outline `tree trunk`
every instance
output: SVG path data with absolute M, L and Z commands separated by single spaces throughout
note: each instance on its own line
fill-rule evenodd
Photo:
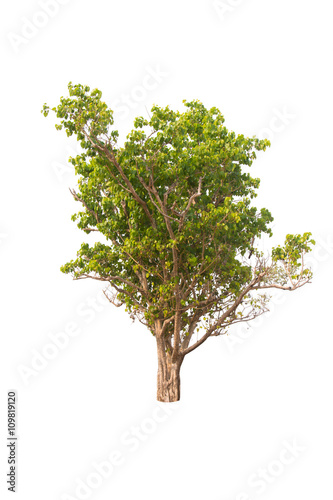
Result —
M 157 386 L 157 400 L 163 402 L 174 402 L 180 400 L 180 369 L 183 359 L 184 358 L 180 356 L 173 362 L 169 353 L 165 351 L 165 347 L 163 342 L 158 342 L 157 348 L 158 352 L 158 363 Z

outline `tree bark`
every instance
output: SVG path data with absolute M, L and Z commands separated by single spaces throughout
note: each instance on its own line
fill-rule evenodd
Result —
M 157 340 L 158 363 L 157 386 L 157 400 L 163 402 L 174 402 L 180 400 L 180 368 L 183 360 L 183 356 L 179 356 L 172 362 L 172 353 L 166 352 L 164 342 L 160 339 Z

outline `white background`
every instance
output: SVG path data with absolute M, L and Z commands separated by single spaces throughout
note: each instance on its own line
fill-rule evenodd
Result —
M 40 500 L 84 498 L 125 500 L 135 498 L 167 500 L 184 498 L 222 500 L 328 498 L 332 496 L 333 407 L 332 402 L 332 328 L 329 320 L 333 255 L 332 194 L 332 10 L 331 1 L 287 0 L 226 0 L 218 5 L 210 1 L 111 1 L 63 0 L 50 16 L 38 1 L 23 0 L 2 5 L 1 204 L 0 235 L 1 282 L 1 357 L 0 428 L 1 498 L 12 498 L 6 488 L 6 393 L 13 388 L 18 391 L 18 484 L 16 498 Z M 285 234 L 311 231 L 318 243 L 311 260 L 315 275 L 312 284 L 281 298 L 247 336 L 235 327 L 233 335 L 210 339 L 186 358 L 182 367 L 182 395 L 179 403 L 165 405 L 170 414 L 159 409 L 155 398 L 157 364 L 154 339 L 142 325 L 132 322 L 123 310 L 96 303 L 103 286 L 91 280 L 75 281 L 58 271 L 87 238 L 69 218 L 78 209 L 67 188 L 75 186 L 75 178 L 66 160 L 77 149 L 74 141 L 55 129 L 52 118 L 45 119 L 40 112 L 43 102 L 56 106 L 70 81 L 101 88 L 104 100 L 115 106 L 115 122 L 123 138 L 131 130 L 134 116 L 146 115 L 154 103 L 183 111 L 182 100 L 199 99 L 208 107 L 217 106 L 226 117 L 226 126 L 240 134 L 269 136 L 273 145 L 254 162 L 252 174 L 262 179 L 257 205 L 269 208 L 275 218 L 274 237 L 265 242 L 266 248 L 283 242 Z M 23 377 L 21 371 L 32 366 L 33 358 L 51 343 L 50 336 L 72 327 L 79 329 L 43 368 Z M 117 449 L 123 458 L 106 479 L 100 479 L 92 463 L 103 463 Z M 285 455 L 286 442 L 295 442 L 301 451 Z M 253 485 L 262 468 L 268 471 L 267 479 Z M 92 484 L 90 489 L 76 489 L 80 481 Z M 133 438 L 138 426 L 141 437 Z M 280 462 L 287 455 L 289 464 Z

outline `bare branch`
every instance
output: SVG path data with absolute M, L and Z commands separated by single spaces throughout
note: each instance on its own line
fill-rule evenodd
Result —
M 209 328 L 203 336 L 194 344 L 181 352 L 185 355 L 191 352 L 204 342 L 215 330 L 221 326 L 226 318 L 237 309 L 243 298 L 253 287 L 261 278 L 265 273 L 257 275 L 259 277 L 254 278 L 250 283 L 240 294 L 237 298 L 232 306 L 228 308 L 222 316 L 218 319 L 216 323 Z

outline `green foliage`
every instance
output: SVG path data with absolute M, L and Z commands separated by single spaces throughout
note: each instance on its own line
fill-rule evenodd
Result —
M 315 241 L 311 238 L 312 234 L 309 232 L 307 232 L 302 235 L 298 234 L 294 235 L 287 234 L 284 247 L 278 246 L 272 249 L 272 260 L 275 261 L 281 260 L 282 261 L 287 262 L 298 267 L 302 266 L 300 260 L 303 253 L 307 253 L 312 250 L 310 245 L 314 245 Z
M 298 234 L 294 235 L 286 234 L 285 244 L 282 248 L 280 245 L 272 249 L 272 262 L 282 262 L 284 270 L 281 275 L 285 277 L 283 281 L 285 284 L 289 279 L 292 284 L 304 277 L 308 279 L 312 279 L 312 272 L 304 267 L 304 255 L 312 250 L 311 245 L 315 245 L 315 241 L 311 239 L 312 233 L 307 232 L 302 235 Z
M 253 242 L 263 233 L 272 234 L 269 225 L 273 219 L 268 209 L 257 210 L 252 204 L 261 180 L 252 177 L 244 167 L 250 167 L 255 159 L 257 151 L 265 151 L 270 141 L 238 135 L 224 127 L 224 118 L 217 108 L 206 109 L 199 100 L 184 101 L 184 113 L 153 105 L 150 120 L 138 117 L 123 146 L 117 144 L 118 132 L 113 129 L 113 113 L 101 99 L 101 91 L 84 86 L 69 83 L 69 98 L 62 97 L 58 106 L 52 109 L 60 120 L 57 129 L 64 128 L 68 136 L 75 134 L 85 152 L 70 160 L 78 177 L 78 192 L 74 193 L 82 208 L 73 217 L 78 227 L 87 233 L 97 230 L 106 242 L 93 244 L 83 243 L 75 259 L 62 266 L 61 270 L 77 278 L 89 276 L 107 281 L 117 293 L 117 300 L 124 304 L 132 314 L 139 314 L 152 330 L 156 319 L 172 318 L 177 307 L 177 297 L 181 296 L 181 325 L 185 332 L 192 318 L 208 297 L 212 298 L 208 313 L 211 317 L 225 299 L 236 299 L 240 292 L 253 276 L 253 270 L 249 260 L 243 259 L 247 252 L 254 250 Z M 286 260 L 296 267 L 302 251 L 308 251 L 310 232 L 301 237 L 288 235 L 285 247 L 273 249 L 273 261 Z M 46 117 L 50 110 L 45 103 L 42 112 Z M 167 331 L 172 332 L 174 324 L 170 321 Z

